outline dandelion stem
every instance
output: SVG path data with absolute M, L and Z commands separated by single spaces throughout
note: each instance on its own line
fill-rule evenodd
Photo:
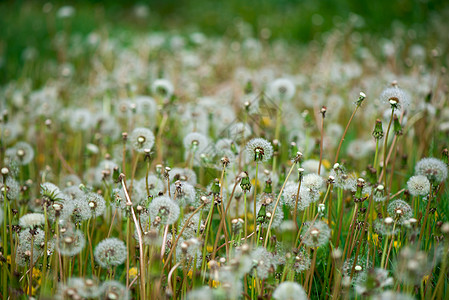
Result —
M 339 156 L 342 144 L 344 140 L 349 127 L 357 111 L 360 106 L 361 105 L 357 104 L 347 124 L 342 137 L 340 141 L 339 145 L 337 149 L 336 155 L 334 160 L 334 164 L 337 163 Z
M 383 167 L 384 181 L 384 186 L 386 190 L 387 188 L 387 181 L 386 177 L 387 163 L 387 152 L 388 138 L 392 123 L 394 115 L 394 106 L 392 109 L 390 120 L 387 129 L 384 142 L 383 157 Z M 388 189 L 387 191 L 387 196 L 388 194 Z
M 254 186 L 253 201 L 253 221 L 254 229 L 253 227 L 254 233 L 256 230 L 256 222 L 257 210 L 256 206 L 257 202 L 257 196 L 258 178 L 258 163 L 256 160 L 255 182 Z M 254 240 L 256 237 L 256 235 L 254 235 Z
M 126 205 L 130 207 L 131 212 L 132 216 L 135 226 L 138 239 L 139 247 L 139 253 L 140 265 L 139 263 L 140 271 L 140 285 L 141 299 L 144 300 L 146 296 L 145 291 L 145 267 L 143 249 L 142 233 L 137 219 L 134 210 L 126 185 L 124 173 L 120 174 L 122 185 L 127 203 Z M 129 269 L 127 269 L 127 279 L 129 279 Z M 128 280 L 127 285 L 128 287 Z
M 281 189 L 279 193 L 274 207 L 272 213 L 269 224 L 267 228 L 267 231 L 265 239 L 264 247 L 266 248 L 268 244 L 268 239 L 270 231 L 272 224 L 276 211 L 278 205 L 283 191 L 292 172 L 296 164 L 297 163 L 293 163 L 289 171 Z M 254 220 L 256 220 L 256 218 L 254 215 Z

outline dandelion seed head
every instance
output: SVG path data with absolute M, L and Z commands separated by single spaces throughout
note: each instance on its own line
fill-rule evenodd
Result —
M 150 149 L 154 146 L 155 138 L 153 132 L 149 129 L 141 127 L 134 129 L 128 138 L 128 140 L 132 146 L 134 150 L 140 153 L 144 153 L 145 149 Z
M 85 194 L 82 200 L 86 202 L 91 212 L 91 215 L 95 217 L 101 216 L 104 212 L 106 208 L 106 203 L 104 199 L 101 195 L 98 194 L 93 192 L 90 192 Z
M 381 101 L 395 106 L 398 110 L 405 109 L 409 106 L 410 103 L 410 99 L 407 93 L 396 85 L 394 85 L 383 90 L 380 96 Z
M 153 93 L 168 99 L 169 98 L 173 95 L 174 91 L 174 89 L 173 85 L 169 80 L 165 79 L 158 79 L 154 81 L 152 85 L 152 89 Z
M 196 195 L 196 191 L 194 187 L 190 184 L 187 182 L 176 181 L 176 182 L 172 184 L 170 189 L 171 191 L 171 195 L 173 195 L 173 201 L 175 201 L 180 207 L 184 207 L 187 205 L 193 204 L 195 201 Z
M 148 209 L 149 211 L 151 220 L 155 220 L 156 217 L 159 217 L 162 224 L 173 224 L 178 219 L 180 212 L 179 205 L 172 200 L 167 196 L 159 196 L 154 199 L 150 204 Z
M 102 295 L 101 299 L 110 300 L 128 300 L 130 299 L 129 290 L 121 283 L 117 281 L 111 280 L 110 280 L 103 282 L 103 283 L 100 290 L 102 291 Z
M 10 158 L 8 159 L 14 160 L 20 164 L 21 165 L 26 165 L 30 163 L 33 160 L 34 156 L 34 151 L 31 145 L 26 142 L 17 142 L 13 147 L 6 150 L 6 156 Z
M 19 183 L 14 179 L 11 177 L 9 175 L 6 179 L 6 183 L 1 177 L 0 180 L 0 200 L 4 202 L 5 192 L 6 190 L 6 197 L 9 201 L 13 201 L 17 199 L 19 197 L 20 187 Z
M 122 240 L 115 238 L 108 238 L 103 240 L 97 245 L 95 249 L 94 256 L 96 261 L 101 267 L 105 268 L 109 268 L 113 266 L 117 266 L 123 264 L 126 258 L 127 252 L 126 245 Z
M 61 233 L 59 240 L 58 249 L 61 255 L 66 256 L 73 256 L 78 254 L 84 248 L 85 244 L 85 237 L 82 231 L 76 229 L 70 228 Z
M 411 218 L 413 214 L 413 211 L 410 205 L 406 202 L 400 199 L 397 199 L 390 202 L 387 209 L 389 216 L 394 219 L 397 224 L 403 224 Z
M 269 85 L 268 92 L 270 96 L 279 101 L 288 101 L 292 99 L 295 94 L 296 90 L 296 88 L 294 84 L 290 79 L 284 78 L 279 78 L 275 80 Z
M 43 225 L 45 222 L 45 218 L 43 214 L 37 213 L 29 213 L 27 214 L 22 216 L 19 220 L 19 225 L 23 228 L 32 228 Z
M 273 148 L 270 142 L 262 138 L 254 138 L 247 143 L 246 148 L 247 155 L 252 158 L 254 158 L 254 161 L 261 161 L 265 162 L 269 160 L 271 158 L 273 154 Z
M 326 223 L 322 221 L 317 220 L 314 222 L 305 222 L 301 236 L 302 242 L 307 246 L 313 248 L 319 247 L 325 245 L 328 241 L 330 237 L 330 228 Z
M 277 300 L 306 300 L 309 298 L 308 297 L 305 291 L 301 285 L 295 282 L 287 281 L 285 281 L 278 285 L 278 286 L 274 292 L 273 293 L 273 298 Z
M 317 173 L 319 165 L 319 160 L 311 159 L 307 159 L 309 160 L 305 160 L 301 163 L 301 167 L 304 169 L 304 173 L 307 174 L 313 174 Z M 320 174 L 325 175 L 326 173 L 326 171 L 323 165 L 321 165 L 320 170 Z
M 308 253 L 304 251 L 300 251 L 294 258 L 293 265 L 293 270 L 294 268 L 295 272 L 300 273 L 304 271 L 309 269 L 311 265 L 311 261 L 310 257 Z
M 436 184 L 443 182 L 447 178 L 448 174 L 448 168 L 446 164 L 442 160 L 435 158 L 423 158 L 416 164 L 415 169 L 415 174 L 420 175 L 426 176 L 431 183 Z

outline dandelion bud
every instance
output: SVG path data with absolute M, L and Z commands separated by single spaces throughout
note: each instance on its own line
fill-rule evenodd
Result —
M 4 166 L 1 170 L 1 174 L 5 176 L 6 175 L 8 175 L 9 171 L 9 169 L 5 167 Z
M 242 174 L 240 175 L 242 178 L 240 184 L 241 187 L 243 191 L 249 191 L 251 189 L 251 185 L 252 186 L 247 172 L 242 172 Z
M 215 195 L 221 194 L 220 193 L 220 189 L 221 191 L 219 179 L 217 178 L 216 178 L 213 183 L 211 189 L 212 193 Z
M 322 203 L 321 202 L 318 206 L 318 211 L 322 213 L 323 212 L 325 211 L 325 205 Z
M 356 191 L 354 197 L 354 201 L 357 202 L 362 202 L 364 200 L 362 192 L 365 185 L 365 180 L 361 178 L 358 178 L 357 180 L 357 184 Z
M 322 107 L 320 111 L 321 114 L 323 119 L 325 118 L 326 110 L 327 112 L 327 107 L 326 106 L 322 106 Z
M 334 260 L 341 259 L 342 255 L 342 253 L 341 249 L 338 248 L 333 250 L 331 256 L 332 254 L 332 257 Z
M 376 120 L 376 121 L 374 130 L 372 134 L 375 139 L 378 140 L 382 139 L 384 135 L 384 134 L 382 126 L 382 121 L 379 119 Z
M 441 227 L 441 232 L 445 234 L 448 234 L 449 232 L 449 222 L 445 222 Z
M 293 162 L 297 163 L 301 163 L 303 155 L 302 153 L 298 151 L 297 153 L 296 151 L 296 155 L 294 159 L 293 158 Z
M 360 92 L 359 95 L 359 97 L 357 101 L 356 100 L 356 105 L 359 106 L 360 106 L 365 99 L 366 98 L 366 94 L 362 92 Z
M 267 179 L 269 180 L 266 180 L 265 184 L 264 193 L 270 194 L 271 192 L 272 194 L 272 183 L 271 179 Z
M 302 181 L 304 172 L 305 171 L 304 168 L 298 168 L 298 172 L 299 176 L 298 181 Z
M 45 123 L 46 126 L 49 130 L 50 128 L 52 124 L 52 123 L 51 119 L 47 119 L 46 118 Z
M 203 204 L 207 204 L 211 202 L 210 201 L 206 196 L 201 196 L 201 198 L 200 199 Z
M 249 94 L 253 92 L 253 85 L 251 81 L 252 80 L 248 80 L 245 86 L 244 91 L 245 94 Z M 246 103 L 245 101 L 245 107 L 246 105 L 247 101 Z
M 388 225 L 392 224 L 394 220 L 390 217 L 386 217 L 384 220 L 384 222 L 387 226 Z
M 221 158 L 221 162 L 223 166 L 223 167 L 227 167 L 229 165 L 230 161 L 228 157 L 226 156 L 225 156 Z
M 279 140 L 275 139 L 274 141 L 273 139 L 273 143 L 272 141 L 273 147 L 274 155 L 277 155 L 279 150 L 280 146 L 281 145 Z
M 402 135 L 402 127 L 397 116 L 395 115 L 397 114 L 394 114 L 393 121 L 393 130 L 395 134 L 395 135 L 399 136 L 397 135 Z
M 449 167 L 449 152 L 448 148 L 444 148 L 446 149 L 443 149 L 442 154 L 442 161 L 446 163 L 446 165 L 448 165 Z
M 289 157 L 293 157 L 297 155 L 298 149 L 297 144 L 295 142 L 291 142 L 289 146 Z
M 122 135 L 122 139 L 125 144 L 128 138 L 128 133 L 127 132 L 123 132 Z
M 163 166 L 161 164 L 157 164 L 156 167 L 156 172 L 159 176 L 160 175 L 162 174 L 162 170 Z

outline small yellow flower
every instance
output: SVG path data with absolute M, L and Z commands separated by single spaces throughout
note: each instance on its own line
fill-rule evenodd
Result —
M 138 272 L 136 267 L 133 267 L 129 269 L 129 277 L 130 279 L 134 279 L 137 276 Z
M 327 169 L 329 169 L 331 165 L 331 164 L 328 160 L 324 159 L 322 161 L 322 165 Z
M 379 242 L 378 241 L 378 234 L 371 234 L 373 235 L 368 235 L 368 241 L 372 240 L 376 246 L 377 246 Z
M 219 281 L 212 280 L 212 286 L 215 288 L 217 288 L 219 285 L 220 284 Z
M 40 285 L 41 281 L 41 274 L 42 276 L 41 270 L 33 267 L 33 278 L 34 282 L 35 282 Z
M 262 125 L 267 126 L 267 127 L 271 125 L 271 119 L 267 116 L 263 116 L 262 119 Z
M 191 270 L 189 270 L 188 274 L 187 274 L 190 279 L 192 279 L 193 271 Z
M 394 246 L 397 250 L 400 246 L 401 248 L 401 241 L 394 241 Z
M 212 252 L 213 250 L 213 246 L 211 245 L 207 245 L 206 251 L 207 249 L 208 252 Z

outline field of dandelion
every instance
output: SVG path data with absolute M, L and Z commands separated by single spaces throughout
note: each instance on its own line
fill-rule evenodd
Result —
M 145 4 L 112 2 L 80 1 L 71 3 L 20 1 L 0 3 L 0 286 L 1 299 L 445 299 L 449 291 L 449 190 L 448 186 L 449 146 L 448 5 L 443 1 L 236 1 L 151 1 Z

